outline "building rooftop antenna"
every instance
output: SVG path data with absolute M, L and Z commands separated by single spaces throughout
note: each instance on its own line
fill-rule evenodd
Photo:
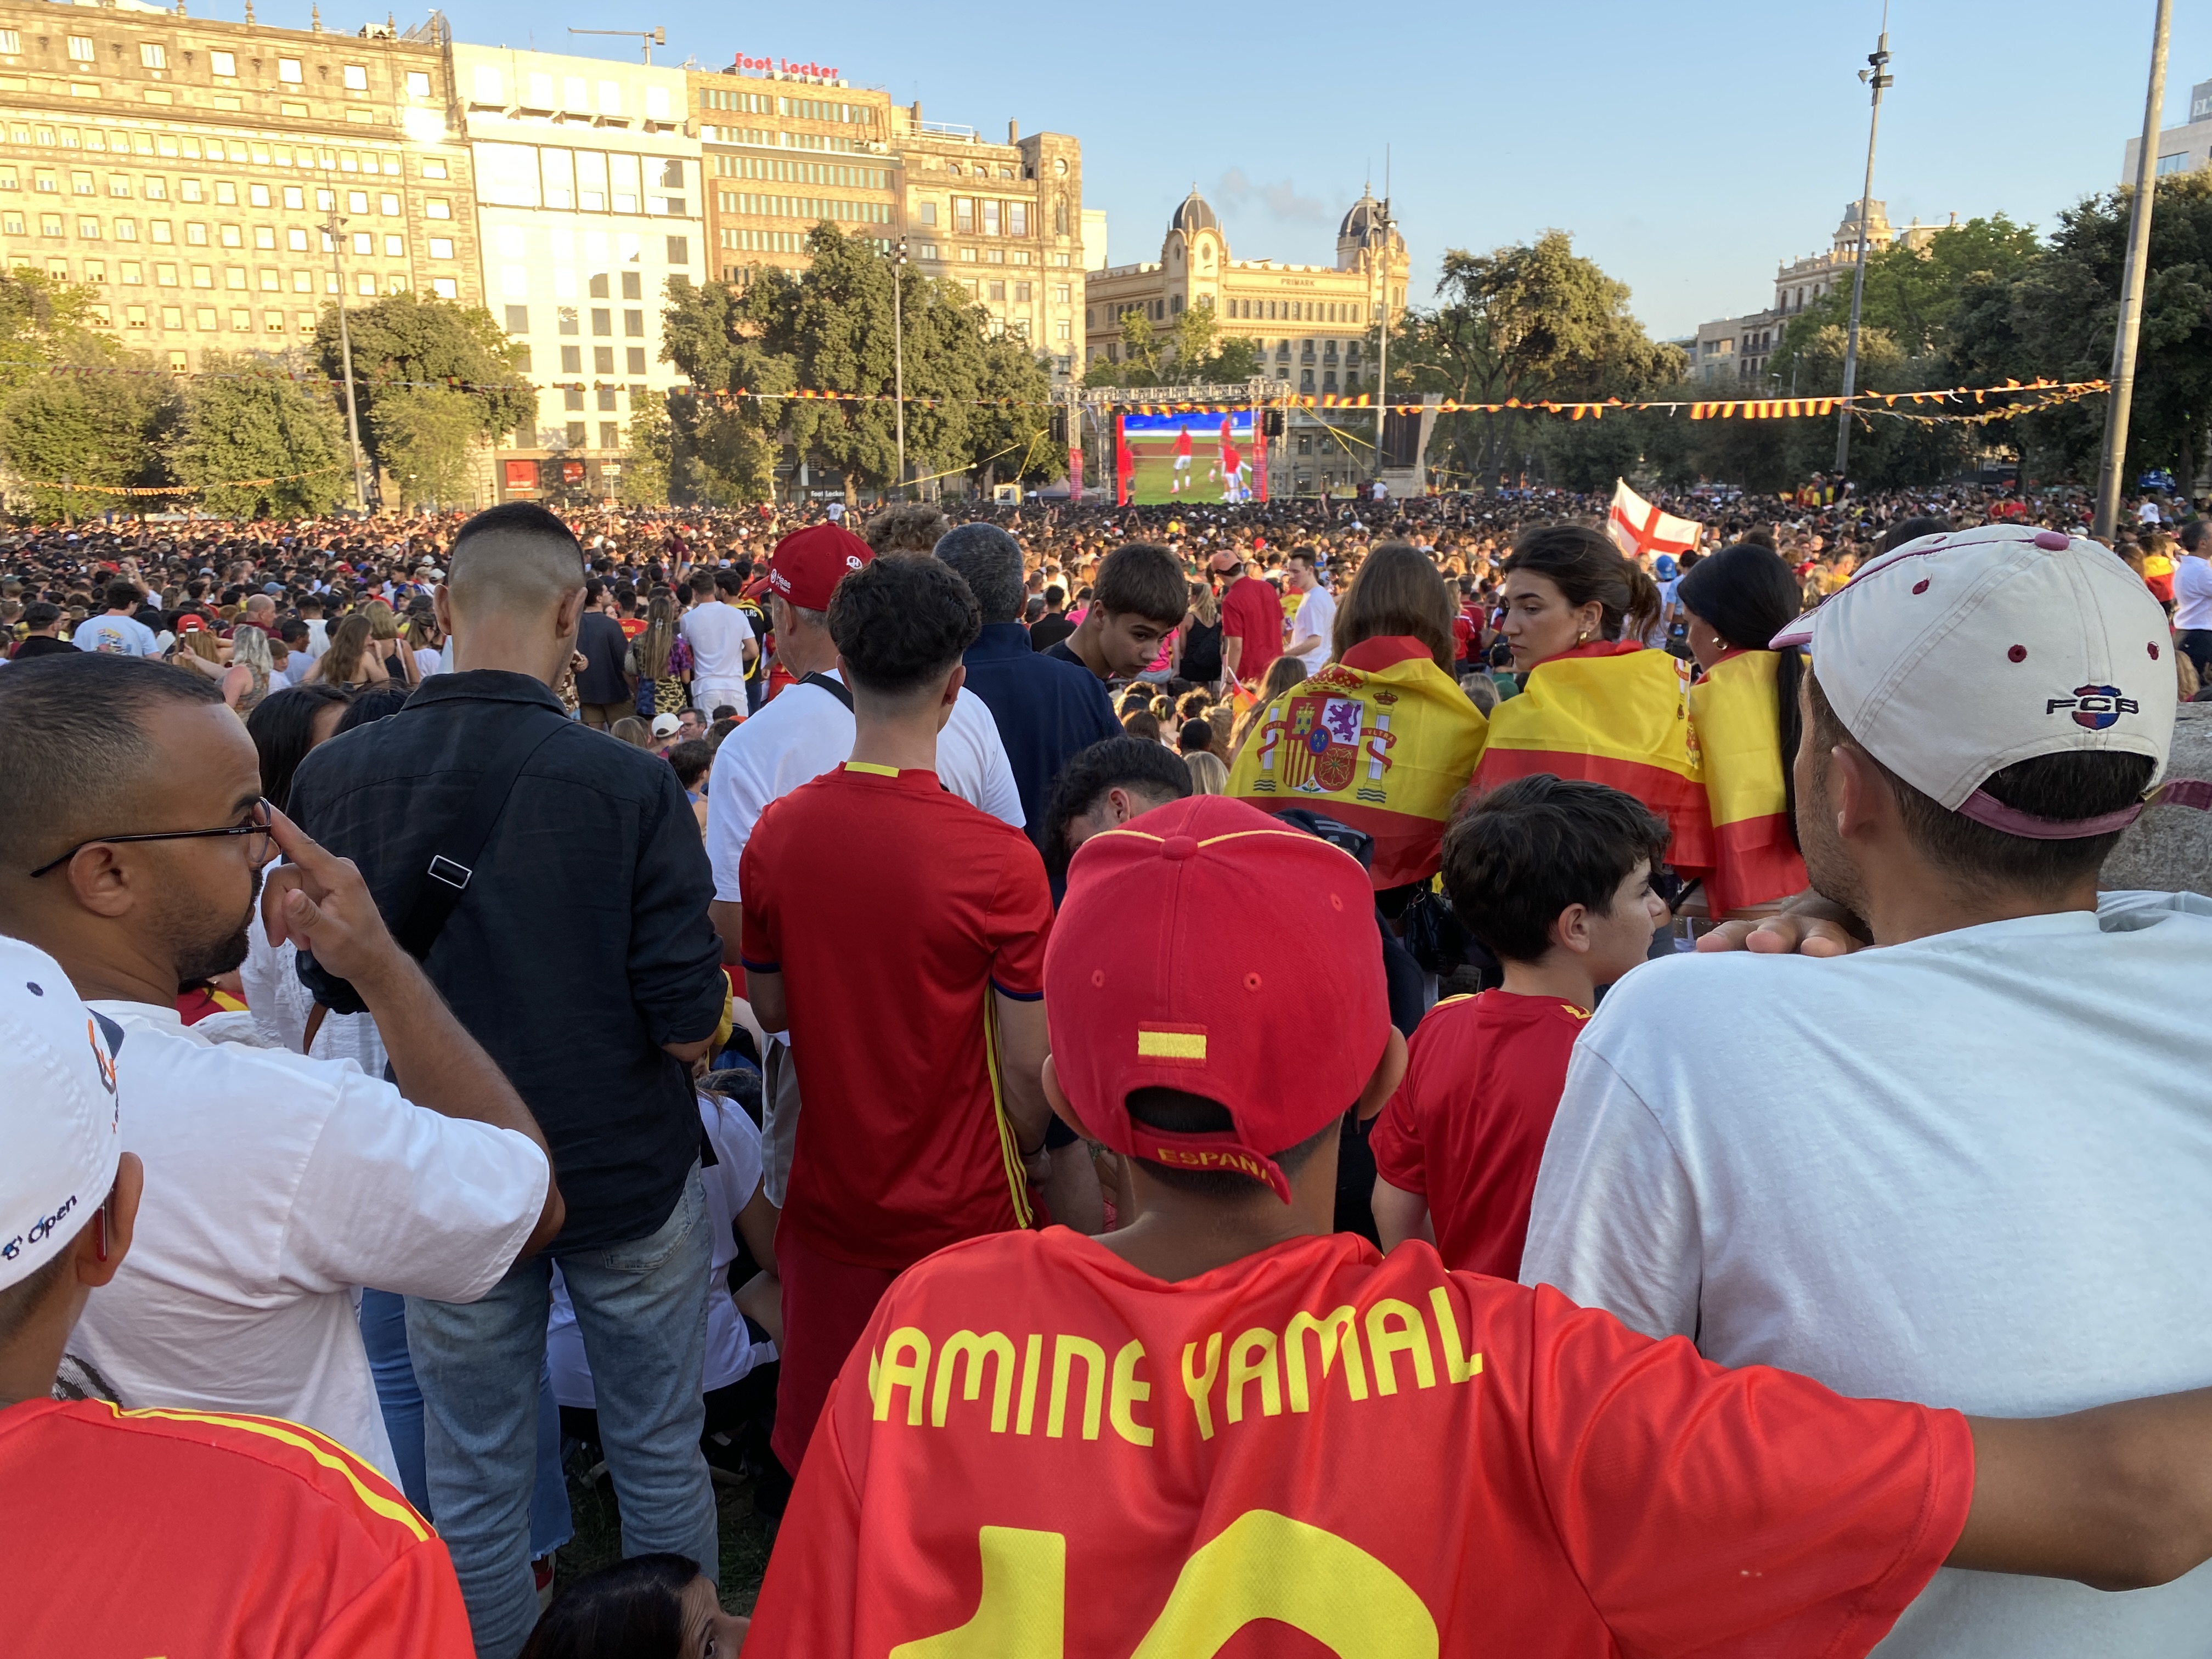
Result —
M 651 65 L 651 52 L 655 46 L 665 46 L 666 43 L 665 26 L 647 30 L 591 29 L 570 27 L 567 32 L 573 34 L 620 36 L 640 39 L 642 44 L 644 64 Z

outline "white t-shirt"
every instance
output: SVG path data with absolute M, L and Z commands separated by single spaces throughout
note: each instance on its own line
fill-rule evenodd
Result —
M 1317 641 L 1316 645 L 1299 656 L 1310 673 L 1317 672 L 1327 663 L 1330 651 L 1334 622 L 1337 608 L 1335 600 L 1324 586 L 1317 586 L 1301 597 L 1291 630 L 1293 640 L 1312 635 Z
M 702 604 L 683 615 L 678 630 L 692 651 L 694 683 L 730 684 L 742 681 L 744 676 L 744 644 L 754 637 L 745 614 L 733 605 L 715 601 Z
M 324 655 L 328 647 L 327 633 L 328 624 L 325 618 L 319 617 L 305 619 L 309 635 L 306 655 L 311 663 Z
M 1750 955 L 1683 956 L 1641 965 L 1610 990 L 1577 1043 L 1535 1190 L 1522 1272 L 1655 1337 L 1683 1334 L 1720 1364 L 1783 1365 L 1856 1397 L 1889 1397 L 1999 1416 L 2047 1415 L 2212 1382 L 2205 1279 L 2212 1245 L 2212 1022 L 2175 1017 L 2176 988 L 2212 983 L 2212 901 L 2190 895 L 2106 894 L 2100 909 L 2001 921 L 1836 959 Z M 1907 1609 L 1878 1653 L 1962 1659 L 2077 1659 L 2078 1655 L 2197 1655 L 2212 1629 L 2212 1566 L 2168 1586 L 2118 1596 L 2057 1580 L 1944 1570 Z
M 482 1297 L 506 1273 L 539 1218 L 550 1172 L 544 1153 L 521 1133 L 417 1108 L 354 1066 L 234 1043 L 212 1043 L 184 1026 L 173 1008 L 115 1000 L 91 1004 L 125 1029 L 117 1068 L 125 1146 L 143 1159 L 147 1181 L 131 1249 L 115 1279 L 86 1308 L 69 1345 L 117 1388 L 125 1407 L 174 1407 L 270 1415 L 310 1425 L 398 1478 L 357 1324 L 354 1290 L 363 1285 L 460 1303 Z
M 128 616 L 103 615 L 89 618 L 73 630 L 71 642 L 82 651 L 114 654 L 129 654 L 147 657 L 159 656 L 161 648 L 155 633 L 144 624 Z
M 2176 561 L 2172 589 L 2176 603 L 2172 623 L 2177 630 L 2212 630 L 2212 564 L 2201 556 L 2183 554 Z
M 739 900 L 738 865 L 746 842 L 765 805 L 842 763 L 851 754 L 855 732 L 854 716 L 836 696 L 818 686 L 795 684 L 786 687 L 723 740 L 710 775 L 707 842 L 719 901 Z M 1002 741 L 987 704 L 963 687 L 938 739 L 937 775 L 949 791 L 1019 830 L 1026 820 Z
M 281 945 L 270 946 L 265 928 L 257 925 L 248 927 L 249 954 L 239 970 L 251 1026 L 264 1046 L 299 1054 L 315 1000 L 296 974 L 296 947 L 289 940 Z M 381 1079 L 388 1058 L 372 1015 L 327 1012 L 319 1024 L 309 1054 L 325 1061 L 350 1060 L 371 1079 Z
M 702 1392 L 726 1387 L 778 1357 L 774 1341 L 753 1342 L 743 1316 L 732 1298 L 727 1278 L 738 1249 L 734 1226 L 736 1217 L 759 1188 L 764 1168 L 759 1129 L 742 1108 L 726 1098 L 702 1093 L 697 1097 L 701 1118 L 718 1162 L 702 1171 L 712 1243 Z M 557 1267 L 554 1269 L 547 1345 L 556 1400 L 566 1407 L 597 1407 L 588 1358 L 570 1299 Z

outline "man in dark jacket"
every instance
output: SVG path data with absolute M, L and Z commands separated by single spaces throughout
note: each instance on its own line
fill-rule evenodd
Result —
M 624 663 L 629 641 L 617 618 L 588 604 L 579 622 L 576 648 L 585 664 L 577 669 L 575 683 L 581 718 L 586 725 L 602 729 L 610 728 L 617 720 L 635 714 L 635 682 L 625 672 Z
M 541 507 L 515 501 L 480 513 L 459 532 L 435 608 L 453 641 L 456 671 L 426 683 L 402 712 L 321 746 L 295 775 L 290 811 L 325 848 L 358 864 L 387 922 L 534 1112 L 568 1202 L 567 1222 L 544 1255 L 520 1261 L 484 1298 L 468 1306 L 408 1298 L 407 1340 L 422 1395 L 430 1504 L 459 1572 L 481 1656 L 513 1659 L 538 1617 L 528 1528 L 551 1261 L 557 1259 L 586 1346 L 628 1551 L 681 1553 L 716 1573 L 716 1510 L 699 1442 L 710 1232 L 698 1164 L 700 1130 L 688 1066 L 711 1045 L 726 1006 L 719 942 L 707 918 L 713 879 L 691 811 L 665 762 L 568 722 L 550 689 L 574 654 L 585 601 L 582 553 L 566 527 Z M 427 945 L 421 896 L 441 881 L 452 908 Z M 334 1007 L 350 995 L 302 957 L 301 979 Z

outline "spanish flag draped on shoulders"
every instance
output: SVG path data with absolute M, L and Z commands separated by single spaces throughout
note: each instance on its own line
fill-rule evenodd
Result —
M 1436 663 L 1428 646 L 1409 635 L 1367 639 L 1269 703 L 1231 770 L 1226 793 L 1271 811 L 1308 807 L 1369 835 L 1374 842 L 1370 878 L 1377 890 L 1427 879 L 1439 868 L 1441 835 L 1454 803 L 1485 751 L 1485 717 Z
M 1734 650 L 1723 655 L 1687 692 L 1691 726 L 1702 762 L 1712 830 L 1714 864 L 1704 879 L 1713 916 L 1799 893 L 1809 884 L 1790 824 L 1783 757 L 1778 740 L 1780 655 L 1771 650 Z
M 1683 876 L 1705 876 L 1713 867 L 1714 854 L 1705 775 L 1690 717 L 1686 668 L 1673 656 L 1630 641 L 1583 644 L 1540 663 L 1529 672 L 1522 694 L 1500 704 L 1489 719 L 1488 738 L 1473 779 L 1477 795 L 1516 778 L 1541 773 L 1603 783 L 1627 793 L 1667 820 L 1673 833 L 1666 861 Z

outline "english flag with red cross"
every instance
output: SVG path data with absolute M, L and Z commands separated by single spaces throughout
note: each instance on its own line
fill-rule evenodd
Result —
M 1618 478 L 1607 525 L 1609 534 L 1626 556 L 1644 561 L 1661 554 L 1680 555 L 1697 547 L 1702 526 L 1696 521 L 1673 516 L 1648 502 Z

